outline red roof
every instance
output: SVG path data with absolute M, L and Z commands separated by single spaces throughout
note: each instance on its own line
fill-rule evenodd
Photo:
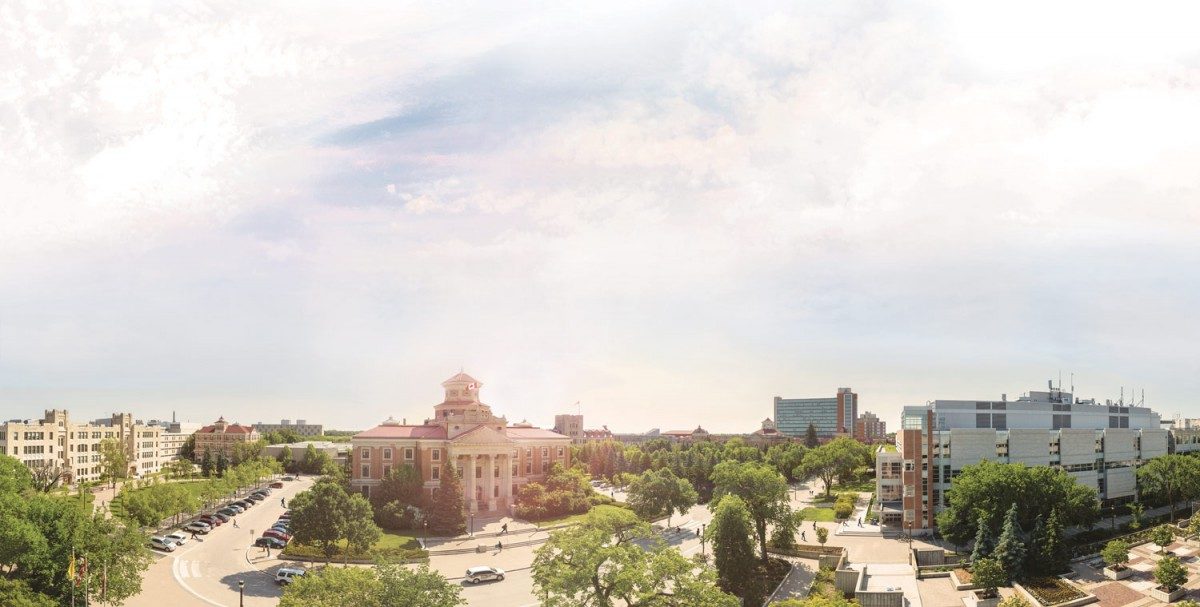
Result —
M 505 431 L 508 437 L 515 439 L 567 439 L 568 437 L 548 429 L 508 427 Z
M 254 428 L 237 424 L 230 424 L 225 427 L 225 433 L 240 433 L 249 434 L 254 432 Z M 196 432 L 201 433 L 216 433 L 219 428 L 215 425 L 207 425 Z
M 413 438 L 446 439 L 447 435 L 444 427 L 436 425 L 426 425 L 414 426 L 385 424 L 357 434 L 352 438 Z

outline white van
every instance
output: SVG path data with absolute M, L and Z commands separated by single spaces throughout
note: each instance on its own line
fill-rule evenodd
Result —
M 275 578 L 275 583 L 282 585 L 290 584 L 294 579 L 305 576 L 305 571 L 301 569 L 291 568 L 282 568 L 277 571 Z

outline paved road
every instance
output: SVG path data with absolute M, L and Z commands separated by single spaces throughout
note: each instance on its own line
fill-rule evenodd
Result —
M 232 521 L 166 555 L 158 554 L 158 559 L 144 576 L 142 593 L 126 602 L 124 607 L 201 606 L 237 607 L 239 603 L 238 581 L 245 581 L 245 606 L 250 607 L 275 607 L 282 591 L 273 582 L 273 570 L 280 566 L 279 561 L 273 560 L 255 565 L 247 559 L 261 555 L 260 549 L 252 547 L 253 540 L 272 524 L 285 509 L 280 504 L 280 497 L 291 499 L 296 493 L 311 486 L 312 480 L 306 478 L 298 481 L 287 482 L 283 489 L 274 490 L 270 497 L 236 518 L 240 528 L 233 528 Z

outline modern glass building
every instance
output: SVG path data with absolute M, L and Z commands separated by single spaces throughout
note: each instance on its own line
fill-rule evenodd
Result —
M 779 432 L 789 436 L 801 437 L 805 435 L 810 424 L 814 426 L 818 436 L 822 438 L 830 438 L 840 434 L 851 434 L 857 414 L 858 403 L 856 394 L 849 388 L 839 388 L 837 396 L 812 398 L 785 398 L 777 396 L 774 399 L 774 418 Z

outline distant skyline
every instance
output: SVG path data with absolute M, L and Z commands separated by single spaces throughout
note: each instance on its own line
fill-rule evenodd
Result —
M 902 407 L 940 398 L 1011 398 L 1073 372 L 1079 397 L 1116 400 L 1121 386 L 1146 393 L 1146 404 L 1162 414 L 1199 417 L 1200 201 L 1200 39 L 1193 35 L 1200 5 L 1012 2 L 988 7 L 949 2 L 648 3 L 398 5 L 88 3 L 77 7 L 18 0 L 0 20 L 0 417 L 34 417 L 55 406 L 86 420 L 128 410 L 140 417 L 252 423 L 302 418 L 337 429 L 366 429 L 391 416 L 420 421 L 441 398 L 439 383 L 462 368 L 484 382 L 483 398 L 499 414 L 545 426 L 580 400 L 587 426 L 639 433 L 650 428 L 745 432 L 772 414 L 772 397 L 825 396 L 846 385 L 893 430 Z

